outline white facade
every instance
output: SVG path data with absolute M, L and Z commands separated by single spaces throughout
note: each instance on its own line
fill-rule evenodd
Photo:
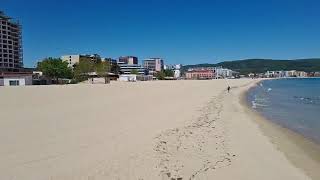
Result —
M 232 77 L 233 73 L 233 71 L 229 69 L 219 68 L 215 68 L 216 76 L 217 77 L 223 78 Z
M 4 86 L 25 86 L 26 84 L 25 79 L 23 78 L 5 78 L 4 81 Z
M 173 70 L 174 69 L 174 65 L 164 65 L 164 70 Z
M 130 82 L 134 82 L 137 81 L 137 75 L 129 74 L 127 75 L 120 75 L 118 81 Z
M 76 63 L 79 63 L 81 58 L 90 59 L 91 61 L 95 61 L 99 59 L 102 60 L 100 56 L 97 54 L 87 55 L 83 55 L 79 54 L 81 55 L 67 55 L 61 56 L 62 61 L 66 62 L 68 63 L 68 67 L 73 68 Z
M 135 61 L 133 57 L 129 57 L 128 60 L 128 64 L 131 65 L 135 64 Z
M 299 73 L 298 77 L 307 77 L 308 75 L 306 72 L 300 71 L 299 71 L 298 75 Z
M 118 64 L 120 68 L 120 72 L 123 74 L 131 74 L 133 70 L 137 71 L 139 75 L 140 74 L 143 75 L 143 74 L 147 74 L 146 73 L 145 67 L 144 69 L 141 65 L 133 64 L 132 65 L 126 64 Z
M 118 63 L 123 64 L 133 65 L 137 65 L 138 63 L 138 58 L 134 56 L 122 56 L 120 57 L 119 58 Z
M 180 70 L 182 66 L 182 64 L 176 64 L 175 67 L 176 70 Z
M 43 72 L 39 71 L 33 71 L 33 73 L 34 75 L 43 76 Z
M 303 71 L 300 71 L 292 70 L 290 71 L 282 71 L 283 73 L 283 77 L 308 77 L 308 73 L 307 73 Z
M 175 64 L 173 65 L 164 65 L 164 69 L 167 70 L 167 69 L 172 70 L 177 70 L 181 69 L 181 66 L 183 65 L 179 64 Z
M 174 70 L 174 78 L 180 78 L 181 77 L 181 73 L 180 70 Z
M 16 76 L 4 77 L 0 77 L 0 86 L 21 86 L 32 85 L 32 75 L 28 75 L 24 76 Z
M 287 72 L 283 71 L 267 71 L 265 74 L 265 76 L 269 78 L 274 77 L 286 77 L 287 76 Z
M 80 59 L 80 55 L 63 55 L 65 56 L 61 56 L 62 61 L 68 62 L 68 67 L 72 67 L 71 68 L 77 63 L 79 63 Z
M 163 70 L 164 68 L 164 60 L 160 58 L 148 58 L 150 59 L 145 59 L 144 62 L 144 67 L 152 72 L 159 72 Z

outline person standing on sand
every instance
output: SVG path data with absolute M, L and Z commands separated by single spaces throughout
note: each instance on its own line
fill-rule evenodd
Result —
M 231 88 L 230 87 L 229 85 L 227 88 L 228 93 L 229 93 Z

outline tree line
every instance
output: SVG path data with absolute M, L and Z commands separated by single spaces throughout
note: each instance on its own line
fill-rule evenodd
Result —
M 78 63 L 74 64 L 73 67 L 69 67 L 68 62 L 63 60 L 59 58 L 50 58 L 45 59 L 37 64 L 37 70 L 41 71 L 47 77 L 53 79 L 54 83 L 58 84 L 64 79 L 71 79 L 71 83 L 76 83 L 81 82 L 86 80 L 95 73 L 94 76 L 101 77 L 105 79 L 105 84 L 108 80 L 108 73 L 120 74 L 120 67 L 116 64 L 110 63 L 110 61 L 104 61 L 100 58 L 96 58 L 92 59 L 89 57 L 81 57 Z M 162 80 L 166 79 L 166 77 L 174 77 L 174 71 L 167 69 L 156 73 L 155 75 L 157 79 Z M 138 70 L 132 70 L 130 74 L 139 74 Z
M 190 68 L 205 67 L 217 67 L 222 66 L 223 68 L 227 68 L 238 72 L 241 74 L 245 75 L 249 73 L 262 73 L 267 71 L 288 70 L 295 70 L 309 72 L 313 72 L 320 71 L 320 58 L 315 58 L 311 59 L 304 59 L 288 60 L 284 60 L 262 59 L 251 59 L 231 61 L 226 61 L 215 64 L 205 64 L 187 65 L 182 67 L 183 71 L 185 71 Z
M 46 77 L 50 78 L 55 81 L 55 83 L 59 84 L 60 80 L 65 79 L 71 79 L 71 83 L 76 83 L 81 82 L 86 80 L 90 77 L 90 73 L 95 73 L 97 77 L 103 77 L 105 80 L 105 84 L 107 81 L 108 73 L 113 73 L 118 74 L 120 69 L 118 65 L 112 64 L 108 61 L 102 61 L 100 57 L 93 60 L 89 58 L 85 57 L 81 57 L 78 63 L 76 63 L 73 67 L 69 67 L 67 62 L 59 58 L 49 58 L 45 59 L 37 64 L 37 70 L 41 71 Z

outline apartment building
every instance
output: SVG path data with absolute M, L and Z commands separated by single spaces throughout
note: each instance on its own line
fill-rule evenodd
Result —
M 138 63 L 138 58 L 134 56 L 120 56 L 118 62 L 121 64 L 135 65 L 133 64 L 137 65 Z
M 69 67 L 73 68 L 75 64 L 79 63 L 81 59 L 85 60 L 89 60 L 94 61 L 101 60 L 101 58 L 98 54 L 86 55 L 82 55 L 78 54 L 80 55 L 67 55 L 61 56 L 62 61 L 64 61 L 68 63 L 68 67 Z
M 237 74 L 238 74 L 238 73 L 232 70 L 220 67 L 214 67 L 213 69 L 215 73 L 216 78 L 230 78 Z
M 61 56 L 62 61 L 66 62 L 68 63 L 68 67 L 69 67 L 73 68 L 75 64 L 80 62 L 80 59 L 81 55 L 63 55 L 65 56 Z
M 104 61 L 108 62 L 110 65 L 117 65 L 117 60 L 112 58 L 104 58 Z
M 23 66 L 23 61 L 22 40 L 22 28 L 20 24 L 16 21 L 9 17 L 4 14 L 4 12 L 0 11 L 0 72 L 19 72 Z
M 159 72 L 163 70 L 164 68 L 164 60 L 160 58 L 148 58 L 150 59 L 145 59 L 144 62 L 144 67 L 150 71 L 151 72 Z
M 148 71 L 140 65 L 136 64 L 132 64 L 118 63 L 118 65 L 120 68 L 120 74 L 132 74 L 134 72 L 141 75 L 147 75 L 148 73 Z
M 215 78 L 215 72 L 213 70 L 207 69 L 196 69 L 188 71 L 184 74 L 186 74 L 186 79 L 211 79 Z

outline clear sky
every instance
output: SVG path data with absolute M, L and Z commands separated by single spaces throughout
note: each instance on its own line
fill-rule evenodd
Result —
M 47 57 L 59 57 L 65 54 L 72 54 L 97 53 L 103 56 L 116 58 L 122 55 L 134 55 L 139 57 L 139 61 L 148 57 L 163 57 L 167 63 L 181 63 L 185 64 L 208 63 L 249 58 L 265 58 L 286 59 L 320 57 L 320 0 L 258 0 L 254 1 L 238 0 L 124 0 L 0 0 L 0 8 L 8 15 L 20 20 L 23 26 L 24 61 L 26 66 L 33 66 L 37 61 Z

